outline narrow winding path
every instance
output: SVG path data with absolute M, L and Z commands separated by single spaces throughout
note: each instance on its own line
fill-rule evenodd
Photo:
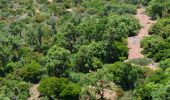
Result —
M 39 84 L 34 84 L 34 85 L 30 87 L 29 91 L 30 97 L 29 96 L 28 100 L 40 100 L 39 95 L 40 97 L 39 91 L 38 93 L 38 88 Z
M 137 15 L 136 13 L 135 18 L 139 20 L 139 24 L 140 23 L 142 27 L 137 35 L 138 36 L 129 37 L 128 40 L 128 46 L 129 50 L 128 55 L 128 59 L 144 58 L 144 56 L 145 55 L 141 54 L 142 48 L 140 46 L 140 42 L 144 37 L 149 35 L 148 32 L 149 29 L 151 25 L 153 25 L 156 21 L 151 20 L 150 17 L 145 14 L 145 8 L 140 8 L 138 9 L 137 10 Z M 150 64 L 149 67 L 149 68 L 153 69 L 157 68 L 155 67 L 156 65 L 156 63 L 152 63 L 154 64 Z
M 149 19 L 151 18 L 146 15 L 145 14 L 145 9 L 143 8 L 139 8 L 137 11 L 137 15 L 136 13 L 135 18 L 139 20 L 139 24 L 140 23 L 142 27 L 139 32 L 137 36 L 129 37 L 128 40 L 129 56 L 128 57 L 129 59 L 142 58 L 145 56 L 141 54 L 142 48 L 140 46 L 140 42 L 143 38 L 144 36 L 148 36 L 148 30 L 151 25 L 155 23 L 155 21 Z

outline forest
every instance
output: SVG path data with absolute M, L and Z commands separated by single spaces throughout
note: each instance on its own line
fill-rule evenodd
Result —
M 0 100 L 170 100 L 170 0 L 0 0 Z M 129 59 L 128 37 L 133 37 L 137 36 L 140 29 L 144 27 L 135 16 L 141 7 L 146 8 L 144 14 L 150 17 L 151 20 L 155 21 L 148 31 L 148 36 L 146 36 L 139 42 L 142 49 L 141 53 L 145 57 L 133 59 Z M 156 64 L 155 69 L 150 68 L 149 65 L 151 62 Z

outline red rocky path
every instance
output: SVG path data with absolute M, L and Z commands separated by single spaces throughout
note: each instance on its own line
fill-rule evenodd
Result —
M 136 13 L 135 18 L 139 20 L 139 24 L 140 23 L 142 27 L 139 32 L 137 36 L 129 37 L 128 40 L 128 49 L 129 47 L 128 58 L 131 59 L 140 58 L 144 58 L 144 55 L 141 54 L 142 48 L 140 46 L 140 42 L 143 38 L 144 36 L 148 36 L 148 30 L 151 25 L 155 23 L 155 21 L 151 20 L 149 16 L 148 17 L 145 13 L 144 14 L 145 10 L 144 8 L 139 8 L 137 11 L 137 15 Z

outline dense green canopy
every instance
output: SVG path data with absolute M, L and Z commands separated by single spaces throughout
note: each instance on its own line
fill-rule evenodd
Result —
M 170 80 L 170 66 L 169 62 L 170 56 L 170 20 L 169 16 L 170 12 L 170 0 L 0 0 L 0 100 L 26 100 L 29 96 L 30 98 L 29 89 L 33 84 L 39 84 L 38 90 L 40 94 L 39 98 L 43 100 L 54 100 L 58 99 L 67 100 L 88 100 L 105 99 L 103 90 L 112 91 L 115 95 L 116 99 L 130 98 L 136 100 L 168 100 L 170 95 L 169 78 Z M 127 38 L 136 35 L 141 27 L 138 21 L 134 16 L 138 7 L 144 5 L 147 10 L 147 14 L 153 18 L 159 20 L 150 28 L 149 33 L 153 36 L 146 37 L 140 42 L 143 49 L 142 53 L 147 57 L 152 59 L 159 63 L 160 69 L 156 71 L 145 68 L 145 64 L 138 66 L 131 64 L 134 62 L 122 62 L 128 59 L 128 55 Z M 133 61 L 147 63 L 151 61 L 147 59 L 139 59 Z

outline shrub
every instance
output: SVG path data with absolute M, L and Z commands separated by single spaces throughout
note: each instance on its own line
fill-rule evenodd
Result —
M 158 19 L 157 23 L 152 26 L 151 27 L 149 30 L 149 34 L 160 34 L 162 29 L 165 30 L 163 28 L 167 26 L 168 24 L 168 27 L 170 23 L 170 19 L 168 18 L 164 18 L 159 20 Z M 168 29 L 167 28 L 167 30 L 168 30 Z
M 28 82 L 36 83 L 37 82 L 42 78 L 43 72 L 40 64 L 36 62 L 31 62 L 31 63 L 23 67 L 16 71 L 16 74 L 20 76 L 22 78 L 24 78 L 22 79 Z
M 60 94 L 61 98 L 65 100 L 79 100 L 80 86 L 77 84 L 69 83 L 71 84 L 69 84 L 64 88 Z
M 69 83 L 68 79 L 67 78 L 63 78 L 49 77 L 45 77 L 47 78 L 43 78 L 40 82 L 40 84 L 38 88 L 39 91 L 42 96 L 46 96 L 50 99 L 55 99 L 55 98 L 67 100 L 73 100 L 71 99 L 78 100 L 80 90 L 80 86 L 77 84 L 73 83 Z
M 70 51 L 58 46 L 55 46 L 51 47 L 48 51 L 47 56 L 45 58 L 46 65 L 45 66 L 47 67 L 48 73 L 50 76 L 55 76 L 60 77 L 69 75 L 68 74 L 68 70 L 70 61 L 69 60 Z
M 38 89 L 41 94 L 41 95 L 45 95 L 49 97 L 53 97 L 54 95 L 54 97 L 59 95 L 62 90 L 63 86 L 66 86 L 64 85 L 68 84 L 68 80 L 65 78 L 60 78 L 50 77 L 46 77 L 48 78 L 44 78 L 40 81 L 39 85 L 40 84 L 38 88 Z
M 125 90 L 133 89 L 136 81 L 140 78 L 144 77 L 144 74 L 142 70 L 137 66 L 132 66 L 132 65 L 120 62 L 117 62 L 109 66 L 108 67 L 108 73 L 112 74 L 113 78 L 113 81 L 118 84 Z
M 141 41 L 141 46 L 143 49 L 142 53 L 146 54 L 148 57 L 153 57 L 156 50 L 157 45 L 162 41 L 164 40 L 159 36 L 157 35 L 152 35 L 154 36 L 146 37 Z
M 170 58 L 170 49 L 164 49 L 166 50 L 161 50 L 155 54 L 153 58 L 154 58 L 155 61 L 159 61 L 164 60 L 168 58 Z
M 160 28 L 160 33 L 159 33 L 161 37 L 165 39 L 169 37 L 170 37 L 170 25 L 166 25 L 168 26 L 164 26 L 161 30 Z
M 165 59 L 167 60 L 162 61 L 159 63 L 159 67 L 163 69 L 164 70 L 165 70 L 170 67 L 170 59 Z
M 12 99 L 19 100 L 26 100 L 29 96 L 29 87 L 28 83 L 20 81 L 14 80 L 9 80 L 5 78 L 0 78 L 0 99 L 3 100 L 14 100 Z M 5 99 L 6 98 L 8 99 Z
M 145 66 L 146 66 L 151 63 L 153 62 L 153 60 L 146 58 L 136 58 L 138 59 L 134 59 L 127 61 L 134 64 L 136 65 Z
M 149 3 L 148 8 L 147 6 L 147 10 L 150 16 L 154 19 L 158 18 L 159 17 L 165 17 L 169 16 L 170 12 L 169 13 L 170 7 L 169 9 L 170 3 L 170 1 L 168 0 L 151 0 Z

